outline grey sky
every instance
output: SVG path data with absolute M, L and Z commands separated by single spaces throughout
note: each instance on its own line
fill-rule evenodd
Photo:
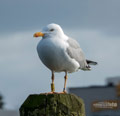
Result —
M 81 28 L 96 29 L 101 30 L 112 33 L 119 34 L 120 22 L 119 24 L 120 18 L 120 13 L 119 15 L 120 7 L 120 1 L 118 0 L 84 0 L 77 0 L 73 1 L 63 0 L 58 1 L 56 0 L 29 0 L 31 1 L 25 0 L 1 0 L 0 3 L 0 17 L 1 23 L 0 30 L 3 31 L 13 31 L 26 30 L 30 30 L 35 29 L 50 23 L 55 22 L 67 28 L 69 27 L 76 28 Z
M 37 54 L 36 49 L 37 42 L 41 39 L 35 39 L 32 37 L 34 32 L 38 31 L 44 26 L 48 24 L 53 22 L 61 25 L 65 33 L 70 36 L 74 38 L 79 42 L 82 49 L 84 50 L 86 58 L 93 60 L 98 61 L 99 65 L 95 67 L 92 67 L 92 71 L 88 72 L 80 71 L 69 75 L 69 77 L 67 85 L 68 87 L 73 86 L 86 86 L 95 84 L 98 85 L 104 84 L 105 77 L 120 75 L 119 68 L 120 70 L 120 63 L 118 62 L 120 58 L 119 52 L 120 50 L 120 12 L 120 1 L 118 0 L 59 0 L 61 1 L 53 0 L 0 0 L 0 92 L 4 95 L 4 99 L 6 103 L 6 108 L 13 109 L 17 109 L 29 94 L 33 93 L 37 93 L 46 92 L 50 91 L 50 77 L 51 73 L 40 61 Z M 55 84 L 57 91 L 62 91 L 63 85 L 63 81 L 64 73 L 56 74 Z

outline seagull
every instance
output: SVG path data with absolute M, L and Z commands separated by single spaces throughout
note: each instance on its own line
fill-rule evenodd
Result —
M 67 73 L 72 73 L 77 71 L 80 70 L 88 71 L 91 70 L 90 64 L 91 65 L 95 65 L 98 63 L 90 60 L 88 60 L 86 59 L 82 50 L 80 47 L 79 43 L 74 39 L 73 39 L 65 34 L 60 26 L 60 25 L 52 23 L 43 28 L 41 32 L 37 32 L 32 36 L 37 37 L 42 37 L 42 40 L 38 43 L 37 48 L 38 55 L 41 60 L 45 66 L 51 70 L 52 74 L 51 79 L 52 79 L 51 88 L 51 93 L 53 93 L 55 92 L 54 81 L 54 73 L 57 72 L 65 72 L 64 80 L 65 78 L 64 84 L 63 93 L 66 93 L 66 87 L 67 77 L 68 79 Z

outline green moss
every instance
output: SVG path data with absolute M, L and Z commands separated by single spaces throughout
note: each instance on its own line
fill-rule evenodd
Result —
M 41 94 L 37 95 L 30 95 L 23 104 L 20 109 L 20 116 L 85 116 L 84 104 L 82 99 L 72 94 L 47 94 L 49 95 L 44 94 Z

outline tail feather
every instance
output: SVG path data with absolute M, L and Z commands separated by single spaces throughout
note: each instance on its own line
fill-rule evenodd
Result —
M 94 61 L 88 60 L 86 60 L 87 64 L 92 65 L 97 65 L 98 63 Z

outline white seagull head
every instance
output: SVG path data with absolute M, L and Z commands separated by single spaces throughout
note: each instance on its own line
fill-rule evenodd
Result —
M 43 37 L 43 39 L 47 38 L 48 37 L 53 37 L 60 36 L 58 37 L 64 36 L 64 33 L 61 27 L 57 24 L 52 23 L 43 28 L 41 32 L 36 32 L 34 35 L 34 37 Z

